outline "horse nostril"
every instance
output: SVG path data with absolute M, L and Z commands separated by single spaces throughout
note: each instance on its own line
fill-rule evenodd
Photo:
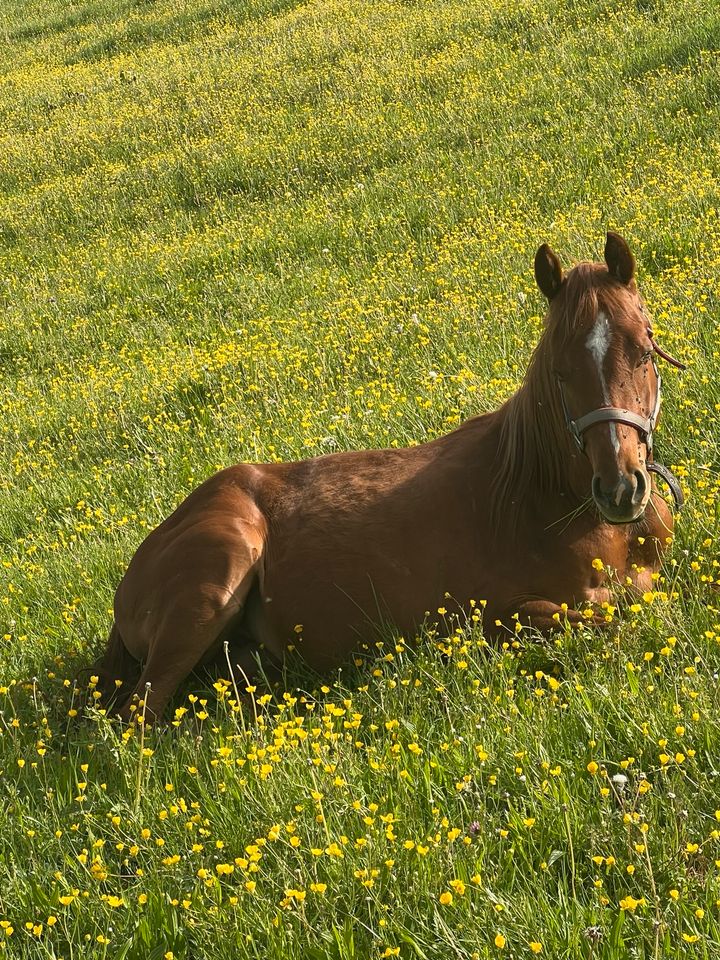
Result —
M 646 494 L 648 485 L 648 477 L 644 470 L 636 470 L 634 474 L 636 482 L 636 487 L 633 498 L 637 502 L 642 502 Z
M 593 497 L 596 502 L 603 502 L 605 499 L 601 484 L 600 478 L 597 474 L 593 476 L 591 492 Z

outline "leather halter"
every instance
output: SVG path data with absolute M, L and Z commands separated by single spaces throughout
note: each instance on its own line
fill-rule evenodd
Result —
M 654 407 L 651 415 L 646 417 L 625 408 L 608 406 L 597 408 L 574 420 L 571 418 L 565 397 L 562 380 L 557 376 L 557 381 L 563 411 L 568 428 L 579 450 L 585 454 L 584 432 L 597 423 L 610 422 L 622 423 L 635 428 L 646 446 L 648 459 L 653 453 L 653 432 L 656 426 L 661 404 L 661 378 L 655 357 L 651 355 L 651 360 L 656 376 L 656 395 Z M 681 508 L 684 502 L 684 496 L 677 480 L 670 470 L 662 464 L 652 461 L 646 464 L 647 472 L 654 472 L 663 478 L 670 488 L 677 508 Z M 654 353 L 682 371 L 687 366 L 674 358 L 658 346 L 650 331 L 650 340 Z
M 584 432 L 590 427 L 598 423 L 607 422 L 619 422 L 637 429 L 643 442 L 647 445 L 648 456 L 652 452 L 653 440 L 652 435 L 656 425 L 661 403 L 661 377 L 656 363 L 653 356 L 652 361 L 657 380 L 657 387 L 655 403 L 652 414 L 648 417 L 644 417 L 639 414 L 624 408 L 608 406 L 598 408 L 574 420 L 570 416 L 564 393 L 562 380 L 558 377 L 557 379 L 563 411 L 567 425 L 576 444 L 581 452 L 585 452 Z

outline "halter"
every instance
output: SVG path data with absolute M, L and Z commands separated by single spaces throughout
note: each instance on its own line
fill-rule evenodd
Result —
M 574 420 L 570 416 L 563 388 L 563 382 L 558 376 L 557 383 L 559 388 L 562 407 L 568 428 L 579 450 L 584 453 L 585 449 L 584 434 L 588 428 L 598 423 L 607 422 L 619 422 L 637 429 L 648 450 L 648 455 L 652 454 L 653 440 L 653 431 L 656 425 L 661 405 L 661 378 L 656 362 L 653 356 L 652 361 L 657 380 L 657 387 L 655 403 L 652 414 L 647 418 L 625 408 L 606 406 L 598 408 Z
M 656 426 L 661 405 L 661 378 L 654 353 L 679 369 L 686 370 L 686 365 L 677 360 L 660 348 L 650 333 L 653 354 L 650 359 L 655 372 L 657 385 L 654 407 L 650 416 L 646 417 L 625 408 L 606 406 L 597 408 L 574 420 L 571 418 L 564 393 L 563 382 L 558 375 L 557 380 L 563 412 L 568 428 L 579 450 L 585 454 L 584 433 L 593 425 L 605 422 L 621 423 L 635 428 L 646 446 L 648 458 L 653 454 L 653 432 Z M 659 475 L 668 483 L 678 510 L 684 504 L 684 497 L 679 484 L 670 470 L 660 463 L 652 462 L 646 464 L 646 469 Z

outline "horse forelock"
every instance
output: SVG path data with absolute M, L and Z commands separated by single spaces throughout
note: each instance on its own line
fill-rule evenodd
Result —
M 600 310 L 613 319 L 620 319 L 630 311 L 635 300 L 636 292 L 634 281 L 627 285 L 621 283 L 611 276 L 604 264 L 584 262 L 575 266 L 568 274 L 557 297 L 550 304 L 544 337 L 549 336 L 555 350 L 561 350 L 579 331 L 590 331 Z

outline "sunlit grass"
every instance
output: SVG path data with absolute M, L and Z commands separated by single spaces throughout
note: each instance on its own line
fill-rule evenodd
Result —
M 718 798 L 718 347 L 720 286 L 718 12 L 711 4 L 569 2 L 287 3 L 0 2 L 0 279 L 0 448 L 0 627 L 4 648 L 0 685 L 0 949 L 12 957 L 360 958 L 718 956 L 720 802 Z M 217 689 L 201 678 L 179 696 L 167 730 L 122 729 L 83 701 L 72 680 L 105 643 L 115 583 L 140 540 L 200 479 L 233 461 L 301 458 L 340 449 L 420 443 L 501 402 L 517 388 L 542 327 L 543 306 L 530 272 L 535 247 L 546 240 L 569 262 L 600 255 L 608 227 L 624 233 L 637 256 L 641 282 L 661 344 L 690 365 L 686 374 L 663 368 L 665 402 L 657 453 L 681 478 L 689 500 L 656 590 L 621 613 L 607 637 L 585 631 L 542 649 L 523 634 L 505 649 L 487 649 L 475 625 L 447 622 L 442 634 L 388 639 L 330 678 L 309 677 L 290 663 L 285 696 L 260 689 L 240 708 L 245 681 Z

